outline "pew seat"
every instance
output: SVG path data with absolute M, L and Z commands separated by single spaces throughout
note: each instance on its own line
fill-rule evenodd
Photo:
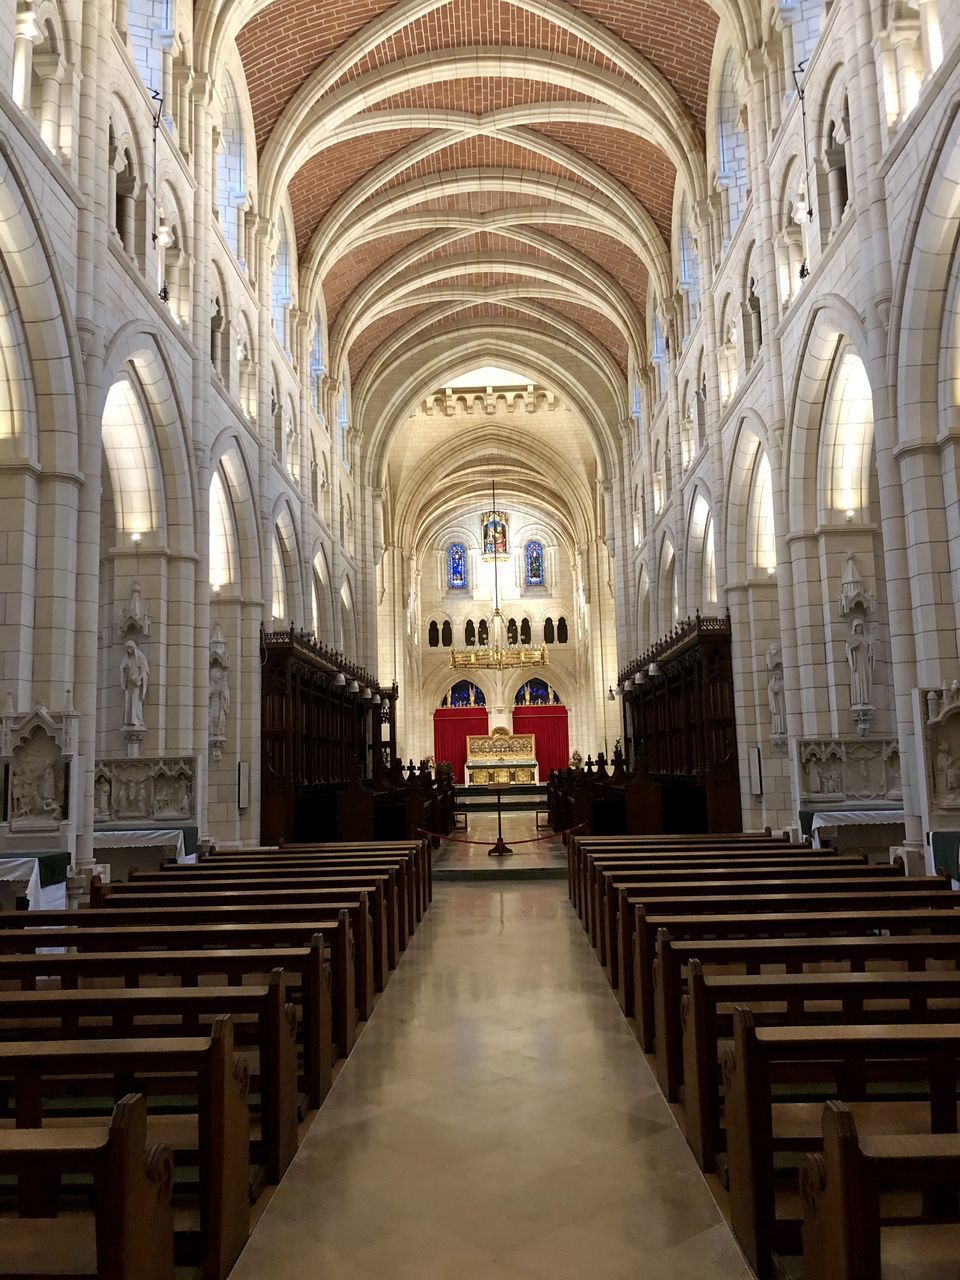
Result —
M 888 1132 L 875 1136 L 860 1133 L 852 1107 L 831 1100 L 821 1111 L 822 1153 L 806 1156 L 799 1173 L 803 1214 L 802 1241 L 804 1280 L 957 1280 L 960 1275 L 960 1214 L 957 1207 L 960 1188 L 960 1134 L 898 1136 Z M 926 1192 L 927 1202 L 913 1220 L 903 1220 L 902 1192 Z M 891 1221 L 888 1206 L 892 1192 L 897 1195 L 898 1221 Z M 932 1208 L 941 1221 L 924 1221 L 925 1211 Z
M 13 1178 L 19 1188 L 31 1183 L 49 1188 L 40 1217 L 0 1211 L 1 1271 L 6 1280 L 49 1280 L 85 1276 L 106 1280 L 174 1280 L 174 1234 L 172 1205 L 173 1157 L 163 1145 L 147 1145 L 146 1105 L 142 1095 L 127 1095 L 118 1102 L 108 1123 L 69 1128 L 0 1130 L 0 1178 Z M 78 1178 L 91 1185 L 91 1205 L 80 1204 L 75 1189 L 68 1207 L 63 1178 Z

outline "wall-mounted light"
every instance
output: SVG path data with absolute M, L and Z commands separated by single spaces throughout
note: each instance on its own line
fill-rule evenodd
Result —
M 142 538 L 142 534 L 139 532 L 134 532 L 131 536 L 131 541 L 135 544 L 139 544 Z
M 220 593 L 221 587 L 222 586 L 218 583 L 212 585 L 212 590 L 213 594 L 218 596 Z
M 362 692 L 362 699 L 365 701 L 372 700 L 372 692 L 370 688 L 365 686 Z
M 342 671 L 338 671 L 333 681 L 333 685 L 337 687 L 343 687 L 346 683 L 345 676 Z
M 633 679 L 629 678 L 624 682 L 623 689 L 624 692 L 631 692 L 634 687 L 634 683 Z
M 650 678 L 657 678 L 660 674 L 660 670 L 656 662 L 651 662 L 648 667 L 647 674 Z
M 381 697 L 378 693 L 374 693 L 372 699 L 372 705 L 377 706 L 381 705 Z
M 608 689 L 607 699 L 610 701 L 615 701 L 616 696 L 611 685 Z
M 767 573 L 768 577 L 772 577 L 776 575 L 777 565 L 769 565 L 767 568 Z
M 846 512 L 846 522 L 851 523 L 855 520 L 856 516 L 856 511 L 853 509 L 848 509 Z
M 357 680 L 353 679 L 347 687 L 347 691 L 352 694 L 358 693 L 360 688 Z

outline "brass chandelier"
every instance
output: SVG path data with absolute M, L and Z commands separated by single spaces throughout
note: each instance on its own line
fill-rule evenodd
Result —
M 545 645 L 536 646 L 504 645 L 505 622 L 499 603 L 498 562 L 499 558 L 496 541 L 493 546 L 494 588 L 494 609 L 491 621 L 488 644 L 462 649 L 452 649 L 450 653 L 450 667 L 457 670 L 484 669 L 502 670 L 540 667 L 548 665 L 549 655 Z M 492 510 L 497 511 L 495 477 L 492 481 Z

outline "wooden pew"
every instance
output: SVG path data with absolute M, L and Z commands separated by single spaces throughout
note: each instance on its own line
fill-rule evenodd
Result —
M 333 1026 L 331 966 L 326 959 L 322 935 L 317 934 L 307 946 L 222 950 L 176 950 L 0 955 L 0 993 L 16 983 L 22 991 L 35 991 L 38 983 L 58 982 L 60 991 L 86 990 L 82 983 L 115 983 L 128 990 L 152 992 L 158 988 L 141 984 L 159 982 L 167 986 L 175 977 L 182 984 L 177 993 L 187 997 L 183 1008 L 188 1009 L 191 991 L 198 990 L 202 1001 L 207 985 L 227 981 L 240 998 L 245 991 L 244 981 L 262 982 L 274 966 L 284 969 L 287 997 L 299 998 L 299 1023 L 303 1060 L 303 1088 L 311 1108 L 318 1108 L 331 1087 Z
M 249 1124 L 246 1062 L 233 1052 L 232 1028 L 228 1016 L 219 1016 L 209 1037 L 166 1037 L 154 1040 L 138 1039 L 0 1043 L 0 1081 L 11 1081 L 16 1128 L 42 1129 L 44 1098 L 59 1096 L 113 1087 L 114 1080 L 138 1079 L 146 1095 L 170 1089 L 170 1076 L 193 1081 L 199 1109 L 193 1125 L 198 1138 L 200 1227 L 181 1230 L 176 1222 L 175 1248 L 177 1264 L 200 1264 L 204 1280 L 225 1280 L 245 1244 L 249 1229 Z M 176 1152 L 183 1138 L 184 1123 L 176 1116 L 149 1116 L 148 1131 L 172 1135 L 171 1145 Z M 186 1134 L 188 1148 L 195 1142 Z
M 260 1093 L 259 1138 L 254 1150 L 254 1162 L 260 1146 L 268 1182 L 277 1184 L 296 1153 L 298 1142 L 297 1013 L 295 1006 L 286 1002 L 283 970 L 274 968 L 266 985 L 231 987 L 54 990 L 28 991 L 0 991 L 0 1041 L 28 1038 L 32 1040 L 129 1037 L 152 1038 L 201 1034 L 200 1017 L 223 1014 L 252 1020 L 252 1042 L 258 1053 L 258 1077 L 250 1080 Z M 235 1047 L 246 1025 L 234 1022 Z
M 684 975 L 696 960 L 704 974 L 721 973 L 731 976 L 732 968 L 754 975 L 775 966 L 781 972 L 804 974 L 808 966 L 818 971 L 828 965 L 832 974 L 900 971 L 939 974 L 955 969 L 960 959 L 960 941 L 954 932 L 940 935 L 902 933 L 891 936 L 842 936 L 674 939 L 665 928 L 658 931 L 655 973 L 655 1036 L 658 1079 L 669 1101 L 677 1102 L 684 1073 L 683 1022 Z
M 261 871 L 255 867 L 235 871 L 214 869 L 199 871 L 189 867 L 187 874 L 169 875 L 169 868 L 158 872 L 133 869 L 127 882 L 98 883 L 99 877 L 92 877 L 90 906 L 106 905 L 107 898 L 129 894 L 165 892 L 176 893 L 189 889 L 216 891 L 227 889 L 254 893 L 273 891 L 293 894 L 302 889 L 332 889 L 353 886 L 373 892 L 378 886 L 383 895 L 386 924 L 386 969 L 394 969 L 406 944 L 406 907 L 398 892 L 397 868 L 392 867 L 382 872 L 329 873 L 323 870 L 292 871 L 282 870 Z
M 264 864 L 311 865 L 333 864 L 345 867 L 367 865 L 377 862 L 392 861 L 403 865 L 411 915 L 410 931 L 426 911 L 432 898 L 432 857 L 424 842 L 414 844 L 386 842 L 336 845 L 285 845 L 275 848 L 215 849 L 195 865 L 202 867 L 217 865 L 252 865 L 259 861 Z
M 591 906 L 585 919 L 594 947 L 605 946 L 605 932 L 619 905 L 619 890 L 651 882 L 680 884 L 716 880 L 743 882 L 781 878 L 800 879 L 853 876 L 884 877 L 904 877 L 903 862 L 870 866 L 860 857 L 848 859 L 833 857 L 786 858 L 779 860 L 771 854 L 767 861 L 728 865 L 721 862 L 700 863 L 694 866 L 678 866 L 665 862 L 633 862 L 625 863 L 596 860 L 591 865 Z
M 727 849 L 732 851 L 739 847 L 772 847 L 781 851 L 804 847 L 791 845 L 786 832 L 783 837 L 774 837 L 766 833 L 734 833 L 726 835 L 690 837 L 680 836 L 623 837 L 571 836 L 568 842 L 568 889 L 571 899 L 576 905 L 585 862 L 591 856 L 644 854 L 650 852 L 675 852 L 679 855 L 702 848 Z
M 71 1213 L 60 1218 L 52 1216 L 49 1203 L 40 1218 L 4 1216 L 0 1230 L 3 1276 L 8 1280 L 63 1280 L 65 1275 L 96 1277 L 100 1280 L 174 1280 L 174 1217 L 171 1204 L 174 1176 L 173 1156 L 166 1145 L 146 1145 L 147 1111 L 143 1095 L 129 1094 L 118 1102 L 108 1123 L 51 1129 L 23 1129 L 0 1131 L 0 1175 L 16 1177 L 20 1185 L 41 1184 L 59 1189 L 62 1177 L 71 1175 L 93 1180 L 93 1213 Z
M 884 1024 L 894 1020 L 929 1022 L 960 1022 L 960 971 L 825 973 L 747 975 L 704 974 L 702 962 L 693 957 L 689 964 L 688 992 L 683 998 L 683 1114 L 686 1139 L 701 1168 L 710 1173 L 716 1166 L 716 1155 L 723 1148 L 720 1057 L 721 1043 L 732 1035 L 732 1005 L 751 1008 L 758 1025 L 828 1025 L 835 1022 Z M 679 1083 L 662 1079 L 661 1041 L 658 1037 L 658 1077 L 665 1094 L 669 1083 L 676 1098 Z
M 712 898 L 726 905 L 782 896 L 798 903 L 813 895 L 858 893 L 866 906 L 871 897 L 892 892 L 902 896 L 948 892 L 951 884 L 944 877 L 908 878 L 897 867 L 881 875 L 870 874 L 871 867 L 837 869 L 810 875 L 805 868 L 795 875 L 791 868 L 774 868 L 768 877 L 744 882 L 735 878 L 729 880 L 722 871 L 704 875 L 702 879 L 678 882 L 653 876 L 626 883 L 612 877 L 604 882 L 606 894 L 598 925 L 597 947 L 601 963 L 605 963 L 612 986 L 631 985 L 626 960 L 632 956 L 636 906 L 657 899 Z M 785 910 L 800 910 L 801 906 L 787 906 Z
M 0 930 L 0 961 L 4 953 L 34 954 L 46 948 L 75 948 L 79 951 L 175 951 L 181 949 L 245 950 L 254 945 L 270 949 L 308 946 L 314 934 L 321 934 L 327 943 L 331 963 L 334 1039 L 341 1057 L 348 1056 L 356 1037 L 356 1013 L 353 940 L 346 911 L 337 918 L 324 920 L 310 913 L 304 921 L 266 924 L 218 923 L 203 915 L 189 924 L 145 925 L 131 924 L 117 913 L 117 921 L 113 926 L 80 924 L 72 926 Z M 70 914 L 80 918 L 92 913 L 79 911 Z M 19 913 L 25 917 L 39 913 Z
M 960 933 L 960 894 L 945 895 L 952 903 L 950 908 L 896 906 L 892 900 L 886 908 L 814 910 L 794 912 L 786 923 L 783 911 L 753 911 L 746 913 L 697 914 L 690 911 L 692 899 L 685 902 L 683 914 L 660 914 L 660 904 L 640 905 L 636 908 L 636 932 L 634 940 L 634 964 L 635 1022 L 641 1044 L 646 1052 L 653 1052 L 655 1045 L 654 980 L 656 937 L 658 929 L 665 929 L 672 939 L 777 938 L 788 932 L 798 937 L 860 936 L 885 930 L 893 934 L 905 934 L 917 931 L 933 933 Z M 673 993 L 664 991 L 664 999 L 672 999 Z
M 196 874 L 198 866 L 204 873 L 255 871 L 262 877 L 278 875 L 282 872 L 312 874 L 325 872 L 348 875 L 355 871 L 359 875 L 382 873 L 393 870 L 397 878 L 399 899 L 398 913 L 404 935 L 401 946 L 405 947 L 407 940 L 414 933 L 422 915 L 412 861 L 381 855 L 352 859 L 344 859 L 304 854 L 238 859 L 230 858 L 207 859 L 196 865 L 165 863 L 160 870 L 176 875 Z M 400 911 L 399 903 L 404 903 L 404 909 Z
M 774 850 L 768 848 L 725 850 L 709 850 L 620 855 L 588 855 L 584 862 L 581 891 L 582 901 L 582 917 L 586 927 L 593 928 L 591 918 L 595 909 L 596 888 L 595 879 L 601 865 L 608 873 L 619 869 L 626 873 L 634 870 L 657 869 L 711 870 L 748 867 L 774 863 L 778 865 L 811 865 L 811 858 L 815 864 L 832 865 L 843 863 L 850 865 L 865 865 L 863 855 L 838 855 L 822 851 L 812 851 L 801 846 L 781 846 Z
M 800 1170 L 804 1280 L 874 1280 L 890 1271 L 883 1266 L 886 1260 L 902 1280 L 922 1280 L 955 1273 L 960 1250 L 957 1203 L 960 1186 L 960 1138 L 957 1134 L 860 1136 L 853 1113 L 841 1102 L 829 1101 L 822 1113 L 822 1153 L 805 1155 Z M 952 1195 L 951 1225 L 934 1225 L 921 1221 L 886 1224 L 880 1198 L 886 1193 L 905 1190 Z
M 369 909 L 369 941 L 361 904 L 359 915 L 354 918 L 358 983 L 357 1000 L 361 1018 L 366 1019 L 372 1009 L 374 994 L 384 991 L 389 968 L 386 904 L 381 884 L 341 886 L 330 889 L 309 884 L 294 889 L 282 888 L 256 889 L 227 882 L 212 888 L 198 886 L 187 879 L 180 888 L 178 883 L 160 888 L 151 885 L 138 892 L 124 892 L 129 886 L 118 886 L 120 893 L 104 888 L 98 895 L 99 908 L 128 911 L 176 909 L 182 907 L 219 909 L 217 917 L 266 921 L 291 919 L 306 909 L 339 910 L 352 903 L 362 904 L 365 894 Z M 0 912 L 0 928 L 5 923 Z M 92 902 L 90 910 L 99 909 Z
M 245 883 L 249 880 L 265 880 L 281 889 L 290 882 L 346 878 L 354 882 L 369 876 L 393 876 L 396 880 L 396 956 L 391 959 L 391 967 L 406 946 L 418 922 L 406 864 L 397 860 L 379 861 L 355 869 L 332 864 L 295 861 L 291 864 L 264 864 L 254 861 L 239 866 L 225 865 L 207 859 L 199 865 L 167 863 L 158 871 L 132 869 L 127 883 L 139 883 L 144 878 L 155 884 L 154 876 L 170 877 L 169 882 L 182 879 L 189 882 L 201 876 L 212 881 Z
M 299 843 L 284 843 L 279 847 L 283 853 L 314 852 L 333 857 L 345 855 L 351 857 L 373 853 L 381 855 L 389 853 L 399 856 L 410 857 L 414 864 L 421 897 L 422 912 L 425 912 L 432 898 L 432 848 L 429 840 L 421 839 L 417 841 L 377 841 L 372 844 L 361 842 L 325 842 L 318 845 Z
M 800 1250 L 799 1222 L 778 1214 L 775 1154 L 818 1149 L 820 1140 L 820 1105 L 806 1101 L 790 1101 L 772 1090 L 776 1081 L 789 1078 L 792 1092 L 809 1083 L 822 1087 L 825 1068 L 842 1100 L 849 1101 L 860 1127 L 879 1133 L 957 1133 L 957 1087 L 960 1058 L 960 1025 L 912 1024 L 906 1025 L 756 1028 L 751 1010 L 738 1008 L 734 1016 L 734 1045 L 724 1053 L 731 1226 L 748 1260 L 761 1278 L 772 1275 L 774 1253 L 797 1254 Z M 926 1084 L 921 1101 L 865 1101 L 864 1082 L 900 1081 L 906 1077 Z

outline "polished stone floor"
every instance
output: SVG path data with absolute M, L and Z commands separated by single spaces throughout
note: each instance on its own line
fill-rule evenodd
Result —
M 231 1280 L 638 1280 L 750 1280 L 751 1276 L 712 1200 L 566 899 L 565 883 L 495 883 L 439 884 L 433 905 L 234 1271 Z
M 496 812 L 468 812 L 466 827 L 452 833 L 452 838 L 443 842 L 435 859 L 435 866 L 440 873 L 454 872 L 487 874 L 492 871 L 503 870 L 513 873 L 524 871 L 545 872 L 555 870 L 566 875 L 566 852 L 562 841 L 546 829 L 537 829 L 536 810 L 506 811 L 502 816 L 501 827 L 504 840 L 513 851 L 511 856 L 489 856 L 489 850 L 497 840 L 498 824 Z

